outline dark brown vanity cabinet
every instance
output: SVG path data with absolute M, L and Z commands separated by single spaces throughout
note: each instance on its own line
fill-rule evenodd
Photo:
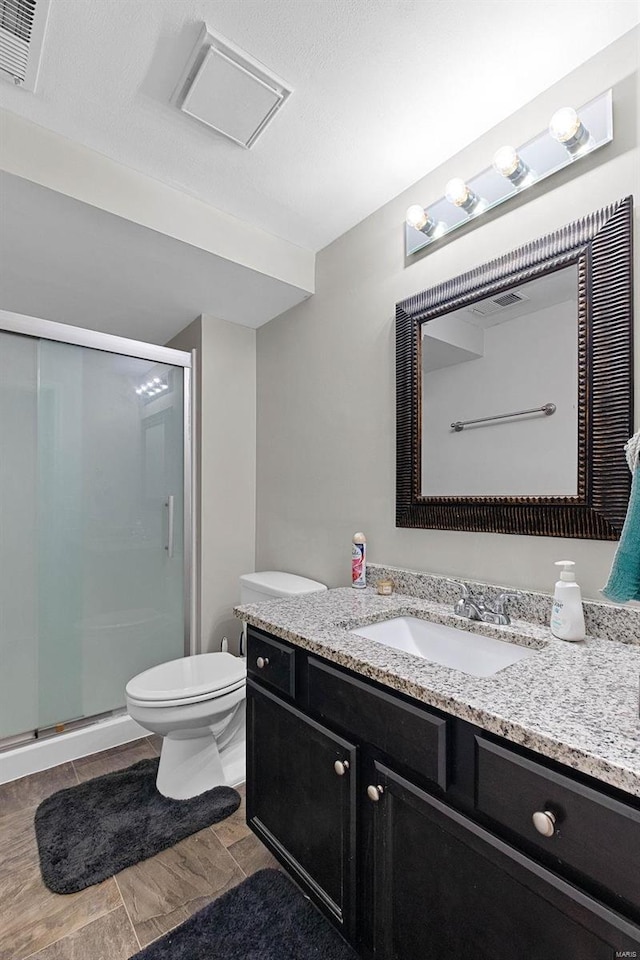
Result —
M 273 694 L 249 681 L 247 692 L 247 818 L 249 825 L 304 887 L 308 888 L 324 911 L 340 925 L 348 939 L 355 935 L 353 900 L 355 888 L 355 820 L 357 751 L 354 745 L 325 728 Z
M 373 954 L 378 960 L 441 960 L 450 956 L 460 960 L 565 960 L 612 960 L 616 955 L 633 957 L 640 946 L 630 924 L 439 799 L 422 790 L 381 764 L 375 763 L 375 789 L 380 799 L 373 802 Z
M 616 801 L 593 781 L 588 788 L 567 769 L 528 757 L 504 741 L 289 645 L 292 699 L 269 688 L 256 670 L 248 683 L 247 815 L 250 826 L 366 960 L 510 960 L 614 960 L 618 957 L 640 958 L 640 930 L 636 900 L 639 873 L 640 803 Z M 548 855 L 544 840 L 531 825 L 531 812 L 546 805 L 556 808 L 559 826 Z

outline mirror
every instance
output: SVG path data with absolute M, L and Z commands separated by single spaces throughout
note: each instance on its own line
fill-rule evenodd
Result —
M 577 496 L 578 398 L 578 361 L 577 266 L 573 264 L 478 301 L 423 323 L 421 332 L 422 396 L 422 496 Z
M 620 536 L 631 482 L 622 447 L 632 432 L 632 201 L 630 197 L 539 240 L 396 305 L 397 422 L 397 526 L 610 539 Z

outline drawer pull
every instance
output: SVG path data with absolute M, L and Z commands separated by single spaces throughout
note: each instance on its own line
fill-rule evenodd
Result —
M 537 811 L 533 813 L 532 818 L 533 824 L 538 833 L 546 837 L 550 837 L 554 835 L 555 831 L 556 817 L 552 812 L 547 810 L 548 811 Z
M 269 664 L 269 660 L 268 658 L 258 657 L 256 663 L 258 669 L 262 669 L 268 666 Z
M 334 767 L 335 773 L 339 776 L 344 776 L 349 769 L 349 761 L 346 760 L 342 761 L 337 759 L 334 763 Z
M 371 801 L 376 802 L 380 800 L 381 796 L 384 792 L 384 788 L 380 785 L 369 785 L 367 788 L 367 796 Z

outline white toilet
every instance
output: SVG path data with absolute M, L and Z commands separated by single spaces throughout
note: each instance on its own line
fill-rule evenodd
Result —
M 164 737 L 157 779 L 157 788 L 164 796 L 180 799 L 192 797 L 221 784 L 236 785 L 245 779 L 245 702 L 246 660 L 223 651 L 185 657 L 156 666 L 134 677 L 125 685 L 128 714 L 146 729 Z M 279 598 L 295 597 L 327 590 L 326 586 L 303 577 L 276 571 L 267 571 L 240 576 L 240 603 L 250 603 Z

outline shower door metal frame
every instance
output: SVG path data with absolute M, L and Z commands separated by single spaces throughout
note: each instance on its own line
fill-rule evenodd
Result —
M 183 551 L 184 575 L 184 656 L 195 652 L 194 621 L 192 614 L 196 557 L 193 551 L 195 524 L 193 505 L 193 421 L 194 417 L 192 379 L 192 372 L 195 360 L 195 352 L 191 353 L 70 325 L 0 310 L 0 332 L 14 333 L 36 339 L 44 339 L 184 368 L 183 409 L 184 437 L 183 448 L 184 474 L 183 479 L 184 517 L 183 530 L 184 534 Z M 65 724 L 65 730 L 95 722 L 105 714 L 82 718 Z M 23 743 L 33 739 L 34 735 L 27 733 L 9 738 L 13 747 L 18 739 Z M 43 729 L 39 736 L 48 734 Z M 123 712 L 116 710 L 113 715 Z M 0 741 L 0 751 L 4 742 Z

